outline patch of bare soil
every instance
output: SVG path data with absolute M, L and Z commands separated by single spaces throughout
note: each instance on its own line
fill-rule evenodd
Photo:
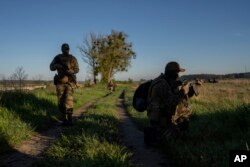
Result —
M 15 147 L 13 152 L 0 156 L 0 167 L 26 167 L 30 166 L 39 159 L 43 158 L 42 157 L 42 153 L 54 142 L 61 136 L 64 127 L 59 124 L 57 124 L 48 130 L 40 133 L 38 133 L 33 136 L 28 140 L 24 142 L 19 146 Z M 73 113 L 73 119 L 75 120 L 81 116 L 95 101 L 92 101 L 88 103 L 81 107 Z
M 137 165 L 145 167 L 165 167 L 169 166 L 167 160 L 168 159 L 155 148 L 146 146 L 144 143 L 144 136 L 143 132 L 138 130 L 134 125 L 127 113 L 124 106 L 122 94 L 121 96 L 117 102 L 117 108 L 119 117 L 121 132 L 121 140 L 129 149 L 130 147 L 133 153 L 133 159 L 136 164 Z

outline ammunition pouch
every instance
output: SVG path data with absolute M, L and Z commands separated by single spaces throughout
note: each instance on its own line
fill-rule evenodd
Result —
M 75 74 L 71 74 L 71 76 L 70 74 L 68 78 L 69 82 L 76 84 L 77 84 L 76 74 L 75 76 Z
M 63 84 L 65 84 L 69 82 L 69 77 L 65 75 L 60 75 L 56 74 L 54 77 L 54 85 Z

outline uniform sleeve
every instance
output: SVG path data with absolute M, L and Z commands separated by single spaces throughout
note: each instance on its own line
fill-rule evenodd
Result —
M 163 105 L 160 107 L 168 109 L 169 107 L 172 108 L 172 107 L 177 105 L 180 101 L 180 98 L 178 94 L 174 93 L 171 89 L 171 87 L 165 85 L 164 87 L 163 85 L 163 89 L 161 92 L 159 87 L 158 85 L 158 90 L 160 94 L 162 101 Z
M 50 65 L 50 69 L 51 71 L 55 71 L 56 69 L 56 56 L 52 61 Z
M 152 88 L 151 97 L 151 103 L 155 111 L 156 110 L 163 111 L 161 110 L 169 111 L 173 111 L 173 108 L 180 102 L 180 98 L 178 94 L 173 93 L 170 87 L 167 83 L 163 82 L 161 82 L 157 84 Z
M 73 74 L 75 74 L 79 72 L 79 66 L 77 60 L 73 55 L 72 58 L 72 63 L 71 61 L 72 65 Z

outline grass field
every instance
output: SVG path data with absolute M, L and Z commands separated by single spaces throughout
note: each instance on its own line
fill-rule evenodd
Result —
M 59 113 L 57 110 L 57 99 L 54 85 L 45 89 L 36 90 L 31 92 L 24 92 L 14 91 L 4 92 L 0 92 L 0 153 L 2 153 L 11 150 L 15 146 L 27 139 L 35 132 L 48 129 L 55 121 L 59 119 Z M 100 85 L 93 88 L 76 89 L 74 94 L 75 98 L 75 109 L 79 107 L 88 101 L 104 96 L 106 92 L 103 91 L 104 87 Z
M 166 154 L 171 162 L 172 166 L 178 167 L 184 164 L 188 167 L 199 166 L 228 166 L 229 150 L 245 150 L 249 149 L 250 141 L 250 80 L 225 80 L 215 84 L 211 83 L 206 83 L 199 88 L 200 96 L 192 98 L 190 103 L 193 111 L 190 121 L 189 131 L 183 133 L 180 137 L 159 143 L 159 148 Z M 75 109 L 89 101 L 95 99 L 99 99 L 96 104 L 90 107 L 85 115 L 77 121 L 76 125 L 70 128 L 66 129 L 62 137 L 52 145 L 49 148 L 44 154 L 45 158 L 35 165 L 39 166 L 135 166 L 131 160 L 132 155 L 131 151 L 121 145 L 119 137 L 117 114 L 115 103 L 123 89 L 126 89 L 125 102 L 130 116 L 140 131 L 143 127 L 148 126 L 147 112 L 139 113 L 132 108 L 132 99 L 136 85 L 123 85 L 119 85 L 117 91 L 107 96 L 103 85 L 98 85 L 94 87 L 75 90 Z M 59 117 L 56 105 L 56 95 L 54 86 L 41 90 L 37 90 L 30 92 L 1 92 L 0 97 L 0 154 L 13 149 L 13 147 L 19 144 L 33 134 L 49 128 Z
M 183 166 L 183 165 L 192 167 L 195 166 L 229 166 L 229 150 L 248 150 L 250 143 L 250 80 L 225 80 L 215 84 L 208 83 L 199 88 L 200 91 L 200 95 L 191 99 L 191 106 L 193 110 L 193 114 L 191 118 L 189 131 L 183 134 L 179 138 L 163 142 L 159 145 L 162 149 L 169 157 L 173 166 Z M 139 113 L 134 110 L 131 105 L 132 98 L 134 91 L 133 89 L 127 90 L 126 99 L 127 107 L 131 117 L 135 122 L 139 129 L 141 129 L 148 124 L 146 113 Z
M 68 129 L 62 137 L 55 143 L 51 146 L 45 154 L 46 158 L 37 164 L 37 166 L 75 166 L 98 167 L 125 167 L 134 166 L 131 160 L 131 153 L 124 147 L 120 145 L 120 141 L 118 133 L 118 121 L 116 107 L 115 103 L 119 96 L 123 88 L 121 87 L 114 93 L 113 93 L 108 96 L 101 99 L 93 106 L 88 109 L 84 116 L 79 119 L 74 127 Z

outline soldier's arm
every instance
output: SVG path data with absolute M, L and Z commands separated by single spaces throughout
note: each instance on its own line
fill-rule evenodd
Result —
M 55 71 L 57 69 L 56 66 L 57 68 L 56 61 L 55 59 L 57 58 L 54 58 L 50 65 L 50 69 L 51 71 Z
M 173 107 L 174 106 L 175 106 L 180 103 L 181 99 L 181 96 L 180 95 L 173 92 L 172 92 L 171 88 L 164 83 L 159 83 L 161 84 L 156 85 L 156 92 L 161 100 L 162 102 L 161 108 L 168 109 Z
M 68 73 L 73 74 L 75 74 L 79 72 L 79 66 L 77 60 L 73 55 L 72 57 L 71 64 L 71 68 L 68 72 Z
M 53 60 L 50 65 L 50 70 L 53 71 L 58 70 L 62 71 L 65 70 L 63 66 L 62 65 L 58 63 L 58 54 Z

